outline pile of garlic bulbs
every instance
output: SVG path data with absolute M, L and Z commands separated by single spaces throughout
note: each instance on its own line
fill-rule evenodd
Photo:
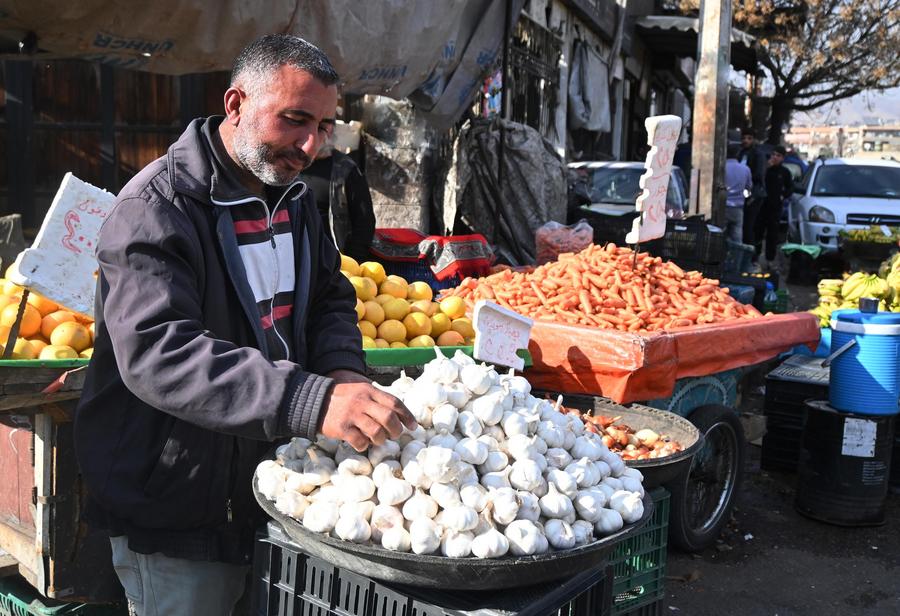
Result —
M 380 545 L 389 550 L 442 555 L 450 558 L 520 556 L 574 548 L 613 533 L 643 516 L 643 477 L 603 444 L 600 437 L 585 430 L 579 415 L 559 413 L 559 404 L 531 396 L 528 380 L 511 372 L 505 376 L 459 352 L 450 360 L 436 348 L 436 359 L 428 363 L 419 379 L 402 376 L 385 390 L 403 400 L 420 425 L 362 455 L 343 442 L 321 436 L 314 442 L 298 437 L 277 449 L 277 459 L 263 461 L 257 468 L 258 489 L 281 512 L 298 520 L 309 530 L 353 542 Z

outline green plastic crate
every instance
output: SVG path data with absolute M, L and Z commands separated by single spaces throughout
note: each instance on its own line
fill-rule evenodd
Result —
M 39 595 L 35 589 L 22 580 L 14 577 L 0 578 L 0 616 L 128 616 L 128 611 L 126 606 L 95 605 L 80 603 L 68 603 L 47 599 Z
M 612 616 L 624 616 L 635 613 L 640 614 L 640 609 L 648 607 L 662 599 L 665 594 L 665 578 L 670 494 L 663 488 L 656 488 L 650 492 L 655 508 L 651 521 L 637 534 L 620 543 L 610 560 L 614 572 L 613 591 L 614 600 Z

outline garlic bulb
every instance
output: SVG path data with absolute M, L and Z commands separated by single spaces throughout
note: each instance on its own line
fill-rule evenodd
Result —
M 317 448 L 330 455 L 334 455 L 338 447 L 342 442 L 338 439 L 328 438 L 320 434 L 319 434 L 315 442 Z
M 419 426 L 425 429 L 432 427 L 432 408 L 423 403 L 420 399 L 413 397 L 417 395 L 415 389 L 404 397 L 403 402 L 413 416 Z
M 595 532 L 602 537 L 613 533 L 619 530 L 625 525 L 622 517 L 617 511 L 610 509 L 601 509 L 598 521 L 594 525 Z
M 643 516 L 644 510 L 642 499 L 639 494 L 622 490 L 616 492 L 610 497 L 609 504 L 610 509 L 617 511 L 622 516 L 624 523 L 630 524 L 638 521 Z
M 309 449 L 303 465 L 303 471 L 306 476 L 306 481 L 315 485 L 324 485 L 330 481 L 332 473 L 336 470 L 336 466 L 333 460 L 324 457 L 320 457 L 313 449 Z
M 454 435 L 442 430 L 428 441 L 428 447 L 439 447 L 453 450 L 458 441 L 458 440 Z
M 391 388 L 398 397 L 400 397 L 414 387 L 415 381 L 406 375 L 405 370 L 401 370 L 400 377 L 391 384 Z
M 600 480 L 600 474 L 595 464 L 586 456 L 573 462 L 566 467 L 565 471 L 575 478 L 579 488 L 586 488 L 597 484 Z
M 512 459 L 516 460 L 532 458 L 536 455 L 536 449 L 534 445 L 536 437 L 530 437 L 526 435 L 513 435 L 501 444 Z
M 594 461 L 594 464 L 598 472 L 600 480 L 601 481 L 611 475 L 611 471 L 610 467 L 606 462 L 602 460 Z
M 501 451 L 500 443 L 494 436 L 483 434 L 476 439 L 476 440 L 487 445 L 489 452 L 497 451 Z
M 606 495 L 607 499 L 607 503 L 612 494 L 616 492 L 616 488 L 615 488 L 602 482 L 593 487 L 592 485 L 591 489 L 601 491 Z
M 643 497 L 645 493 L 642 483 L 632 477 L 625 476 L 623 475 L 620 479 L 623 485 L 623 489 L 630 492 L 638 493 L 640 497 Z
M 457 420 L 457 428 L 465 437 L 476 438 L 482 434 L 483 426 L 480 420 L 470 411 L 464 411 L 459 413 Z
M 504 410 L 502 405 L 504 394 L 500 393 L 496 393 L 491 395 L 485 395 L 474 399 L 471 404 L 473 413 L 486 426 L 490 426 L 498 424 L 502 418 Z
M 554 485 L 559 492 L 571 498 L 578 492 L 577 480 L 571 474 L 564 470 L 558 469 L 549 469 L 545 475 L 548 482 Z
M 581 518 L 588 522 L 595 523 L 599 520 L 600 512 L 608 502 L 608 498 L 603 491 L 595 489 L 587 489 L 578 492 L 573 501 L 576 511 Z
M 519 435 L 528 435 L 528 423 L 525 417 L 514 411 L 508 411 L 503 414 L 500 424 L 504 431 L 508 436 Z
M 571 500 L 566 496 L 558 491 L 555 485 L 551 483 L 548 489 L 548 494 L 540 498 L 539 501 L 543 515 L 549 518 L 566 519 L 575 515 L 574 507 Z
M 371 520 L 372 514 L 376 505 L 373 501 L 369 500 L 368 501 L 356 502 L 351 502 L 342 504 L 339 509 L 339 513 L 340 517 L 346 517 L 354 515 L 359 515 L 368 522 Z
M 426 440 L 426 429 L 417 423 L 415 428 L 411 430 L 404 426 L 401 435 L 397 438 L 396 442 L 402 449 L 412 442 L 417 441 L 422 441 Z
M 454 451 L 458 454 L 461 460 L 468 463 L 477 465 L 485 463 L 490 452 L 487 445 L 476 439 L 467 437 L 458 441 L 454 447 Z
M 457 464 L 454 472 L 456 476 L 453 481 L 456 486 L 461 488 L 462 486 L 470 484 L 479 484 L 479 477 L 475 468 L 472 464 L 462 461 Z
M 532 494 L 539 498 L 547 494 L 548 490 L 549 484 L 546 478 L 542 478 L 541 484 L 533 490 L 532 489 Z
M 441 544 L 441 530 L 434 521 L 428 518 L 419 518 L 412 521 L 409 528 L 409 532 L 412 552 L 416 554 L 431 554 L 438 550 Z
M 481 485 L 489 489 L 494 488 L 510 488 L 511 484 L 509 480 L 509 474 L 511 470 L 511 466 L 507 466 L 503 470 L 494 472 L 483 473 L 480 480 Z
M 482 436 L 488 437 L 492 438 L 499 443 L 505 440 L 506 436 L 502 429 L 499 425 L 485 425 L 483 429 Z
M 564 430 L 552 422 L 548 421 L 543 421 L 538 424 L 537 431 L 537 435 L 541 437 L 546 443 L 549 448 L 561 448 L 565 442 L 565 437 Z
M 638 469 L 630 467 L 626 467 L 623 473 L 622 473 L 617 477 L 624 481 L 624 477 L 629 477 L 634 479 L 642 483 L 644 477 L 642 473 Z
M 476 361 L 471 357 L 467 355 L 460 350 L 456 350 L 452 359 L 460 368 L 462 368 L 468 365 L 475 365 Z
M 283 491 L 275 500 L 275 507 L 280 512 L 300 520 L 308 506 L 309 502 L 305 496 L 295 491 Z
M 434 518 L 438 512 L 438 504 L 433 498 L 419 489 L 416 489 L 414 494 L 404 503 L 401 511 L 404 518 L 411 521 L 421 518 Z
M 519 491 L 518 496 L 520 504 L 516 515 L 516 519 L 521 520 L 530 520 L 536 522 L 540 519 L 541 513 L 539 501 L 539 497 L 530 492 Z
M 401 468 L 400 462 L 396 460 L 386 460 L 376 465 L 372 472 L 372 479 L 376 486 L 378 486 L 385 481 L 390 478 L 396 477 Z
M 395 526 L 385 531 L 382 535 L 381 543 L 384 548 L 392 551 L 405 552 L 409 552 L 411 548 L 411 538 L 409 532 L 402 526 Z
M 396 507 L 387 505 L 376 505 L 372 511 L 370 524 L 372 531 L 372 540 L 380 543 L 383 533 L 391 528 L 398 526 L 403 528 L 405 520 L 400 510 Z
M 447 392 L 448 403 L 458 409 L 463 409 L 471 398 L 471 393 L 460 383 L 453 383 L 446 386 L 445 388 Z
M 519 510 L 521 502 L 518 493 L 511 488 L 500 488 L 493 491 L 489 492 L 490 503 L 486 511 L 489 509 L 493 520 L 497 523 L 505 525 L 510 523 L 515 520 Z
M 339 510 L 338 505 L 333 502 L 321 501 L 316 501 L 308 505 L 304 511 L 302 520 L 303 526 L 313 532 L 322 533 L 328 533 L 333 529 L 339 518 Z
M 339 505 L 343 503 L 344 496 L 341 490 L 336 486 L 332 484 L 327 484 L 316 489 L 307 496 L 308 500 L 312 502 L 321 501 L 335 503 Z
M 396 442 L 391 440 L 387 440 L 381 445 L 373 445 L 368 450 L 368 459 L 373 467 L 385 460 L 395 460 L 400 457 L 401 449 L 400 445 Z
M 564 521 L 559 519 L 552 519 L 547 521 L 543 528 L 549 544 L 556 549 L 564 550 L 573 548 L 576 543 L 576 538 L 571 525 Z
M 483 511 L 489 501 L 488 490 L 478 483 L 474 484 L 463 485 L 459 490 L 459 494 L 462 502 L 465 506 L 469 507 L 479 513 Z
M 573 447 L 577 438 L 575 433 L 566 429 L 564 432 L 564 441 L 563 448 L 570 452 Z
M 546 552 L 548 548 L 548 541 L 543 531 L 534 521 L 528 520 L 517 520 L 512 522 L 505 528 L 504 533 L 509 543 L 509 552 L 516 556 L 527 556 Z
M 276 500 L 279 495 L 285 490 L 285 482 L 286 470 L 276 464 L 277 468 L 267 467 L 260 467 L 257 471 L 257 486 L 260 493 L 270 500 Z
M 624 485 L 621 479 L 612 476 L 605 478 L 601 483 L 614 489 L 615 491 L 624 490 Z
M 409 461 L 415 459 L 420 451 L 428 445 L 424 442 L 424 435 L 422 440 L 418 440 L 408 443 L 402 450 L 400 458 L 400 463 L 402 467 L 405 467 Z
M 532 490 L 540 485 L 542 477 L 540 466 L 534 460 L 528 459 L 522 459 L 513 463 L 510 468 L 509 481 L 512 487 L 521 490 L 528 491 Z
M 368 500 L 375 495 L 376 489 L 374 482 L 370 477 L 364 475 L 344 474 L 338 473 L 332 477 L 334 486 L 340 490 L 341 494 L 341 502 L 360 502 Z
M 434 521 L 444 528 L 460 531 L 469 531 L 475 529 L 478 524 L 479 516 L 475 510 L 464 505 L 456 505 L 443 510 Z
M 590 522 L 583 520 L 577 520 L 571 525 L 575 539 L 575 545 L 578 546 L 587 544 L 593 541 L 594 526 Z
M 423 376 L 427 375 L 433 382 L 445 385 L 453 383 L 457 380 L 459 373 L 459 365 L 442 354 L 439 347 L 434 346 L 436 357 L 434 361 L 428 362 L 425 367 Z
M 440 482 L 447 483 L 453 480 L 455 467 L 460 460 L 460 456 L 451 449 L 429 446 L 419 452 L 416 458 L 425 474 L 434 482 Z
M 531 386 L 527 379 L 523 377 L 514 375 L 514 369 L 510 369 L 509 374 L 501 377 L 500 382 L 509 387 L 510 390 L 519 401 L 520 403 L 525 401 L 531 390 Z
M 310 494 L 317 486 L 307 480 L 306 474 L 289 471 L 284 474 L 284 490 L 297 492 L 306 495 Z
M 358 452 L 348 443 L 342 441 L 336 450 L 334 456 L 334 462 L 338 465 L 345 460 L 351 457 L 359 457 Z
M 474 535 L 470 532 L 460 532 L 452 530 L 447 530 L 443 536 L 441 542 L 441 553 L 445 556 L 451 558 L 463 558 L 468 557 L 471 553 L 471 545 L 474 539 Z
M 585 428 L 584 421 L 577 414 L 571 414 L 567 416 L 569 421 L 568 430 L 572 431 L 576 436 L 581 436 L 585 432 Z
M 384 505 L 397 505 L 405 501 L 412 496 L 413 491 L 413 487 L 408 481 L 397 478 L 391 478 L 379 486 L 377 490 L 377 496 L 379 504 Z
M 604 455 L 602 459 L 611 469 L 610 474 L 613 477 L 620 477 L 625 471 L 627 467 L 621 457 L 613 452 L 609 451 L 607 455 Z
M 440 431 L 444 431 L 448 433 L 452 433 L 456 427 L 459 413 L 456 407 L 446 403 L 436 407 L 432 413 L 432 425 L 435 430 Z
M 534 462 L 539 468 L 542 474 L 548 469 L 548 464 L 545 455 L 537 455 L 527 459 Z
M 471 547 L 472 554 L 479 558 L 497 558 L 506 554 L 509 549 L 509 542 L 507 538 L 495 528 L 492 528 L 485 533 L 476 536 L 472 542 Z
M 368 458 L 357 455 L 352 455 L 343 459 L 338 465 L 337 470 L 339 474 L 367 475 L 371 475 L 373 470 L 373 465 Z
M 604 452 L 608 450 L 599 437 L 590 432 L 586 432 L 575 439 L 575 442 L 571 449 L 571 455 L 577 459 L 586 457 L 593 461 L 602 459 Z
M 414 487 L 424 489 L 429 489 L 433 483 L 432 479 L 426 475 L 420 463 L 416 459 L 412 459 L 403 466 L 402 473 L 402 477 Z
M 442 484 L 438 483 L 432 485 L 429 490 L 429 494 L 441 508 L 446 509 L 450 507 L 462 504 L 460 492 L 455 486 L 448 484 Z
M 334 527 L 334 533 L 343 540 L 358 543 L 365 543 L 371 538 L 371 528 L 369 524 L 362 516 L 357 514 L 340 517 Z
M 462 367 L 459 372 L 459 377 L 464 386 L 475 395 L 483 395 L 492 386 L 492 379 L 489 373 L 490 370 L 484 365 L 469 364 Z

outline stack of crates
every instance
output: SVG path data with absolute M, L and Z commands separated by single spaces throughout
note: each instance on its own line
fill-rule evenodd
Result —
M 663 488 L 655 488 L 650 494 L 654 502 L 654 512 L 651 520 L 641 531 L 620 543 L 610 560 L 613 571 L 613 616 L 655 616 L 662 613 L 662 605 L 665 594 L 665 580 L 667 556 L 667 542 L 670 501 L 670 494 Z

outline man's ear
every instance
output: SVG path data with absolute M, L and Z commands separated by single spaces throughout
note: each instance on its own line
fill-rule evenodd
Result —
M 227 89 L 224 95 L 224 100 L 225 120 L 235 126 L 239 123 L 241 112 L 241 107 L 246 95 L 244 91 L 237 87 L 232 86 Z

